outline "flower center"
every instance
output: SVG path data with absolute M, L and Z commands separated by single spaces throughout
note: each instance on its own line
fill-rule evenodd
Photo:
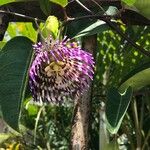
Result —
M 63 75 L 63 68 L 65 64 L 64 62 L 60 61 L 56 62 L 53 62 L 49 64 L 49 65 L 45 67 L 45 71 L 48 77 L 49 77 L 54 73 L 56 73 L 56 75 L 61 74 L 59 75 Z

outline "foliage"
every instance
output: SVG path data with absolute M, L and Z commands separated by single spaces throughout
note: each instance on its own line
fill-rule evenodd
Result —
M 108 130 L 113 134 L 116 134 L 117 133 L 120 126 L 123 118 L 126 112 L 130 102 L 132 94 L 132 89 L 130 86 L 124 93 L 120 94 L 117 89 L 112 87 L 112 88 L 108 90 L 107 96 L 106 109 L 106 114 L 108 122 L 107 121 L 108 126 Z
M 70 142 L 71 123 L 73 116 L 73 103 L 69 101 L 64 103 L 63 105 L 56 105 L 38 106 L 31 102 L 32 100 L 32 96 L 29 90 L 28 81 L 28 71 L 33 58 L 32 43 L 37 41 L 38 30 L 42 33 L 43 38 L 51 34 L 56 38 L 62 38 L 61 34 L 66 35 L 73 40 L 78 38 L 82 44 L 82 37 L 89 36 L 97 34 L 97 48 L 94 53 L 96 62 L 95 73 L 92 90 L 92 97 L 91 124 L 90 135 L 91 133 L 90 145 L 92 150 L 97 150 L 99 145 L 98 138 L 100 134 L 99 128 L 100 118 L 99 114 L 101 106 L 101 102 L 104 102 L 106 106 L 104 124 L 108 131 L 108 139 L 109 143 L 107 148 L 112 149 L 116 143 L 119 150 L 121 146 L 130 149 L 137 149 L 139 143 L 143 150 L 148 148 L 149 128 L 150 116 L 149 118 L 150 108 L 150 103 L 149 99 L 150 95 L 149 90 L 150 81 L 149 77 L 150 73 L 150 66 L 149 57 L 147 57 L 141 53 L 135 48 L 131 46 L 128 42 L 113 30 L 105 23 L 99 19 L 81 19 L 64 23 L 63 23 L 54 16 L 49 16 L 53 2 L 63 7 L 67 6 L 68 0 L 44 0 L 39 2 L 41 10 L 47 15 L 47 20 L 41 28 L 37 30 L 33 28 L 32 23 L 10 23 L 3 40 L 0 44 L 0 103 L 3 119 L 7 122 L 9 126 L 18 131 L 19 135 L 15 133 L 8 127 L 8 131 L 12 135 L 6 134 L 1 134 L 0 139 L 1 147 L 4 148 L 12 147 L 15 149 L 20 149 L 18 147 L 29 149 L 38 149 L 67 150 Z M 150 28 L 147 26 L 125 26 L 120 20 L 116 20 L 112 23 L 121 29 L 121 31 L 129 37 L 139 45 L 148 50 L 150 49 Z M 106 12 L 106 14 L 113 15 L 119 11 L 115 8 L 109 7 Z M 129 5 L 135 5 L 135 1 L 122 0 Z M 18 1 L 1 1 L 0 5 L 5 4 Z M 76 17 L 80 17 L 83 15 L 78 12 Z M 98 13 L 102 13 L 100 9 Z
M 150 19 L 150 12 L 149 8 L 150 2 L 149 0 L 123 0 L 121 1 L 126 3 L 124 4 L 128 4 L 126 5 L 131 6 L 129 8 L 138 12 L 144 16 Z
M 18 121 L 20 113 L 21 105 L 22 101 L 24 98 L 27 83 L 27 79 L 28 69 L 31 59 L 32 55 L 32 49 L 31 42 L 29 39 L 22 37 L 17 37 L 7 42 L 7 43 L 1 51 L 0 59 L 1 69 L 0 67 L 0 72 L 1 88 L 0 86 L 1 107 L 5 121 L 12 127 L 17 130 L 18 130 Z

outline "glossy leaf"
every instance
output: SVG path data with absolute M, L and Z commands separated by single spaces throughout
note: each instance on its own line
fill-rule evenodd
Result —
M 140 14 L 141 14 L 146 17 L 150 19 L 150 0 L 136 0 L 135 4 L 134 5 Z
M 83 22 L 84 21 L 73 22 L 67 26 L 67 33 L 65 33 L 69 36 L 67 37 L 74 38 L 85 36 L 88 36 L 100 33 L 107 30 L 108 28 L 109 30 L 109 26 L 104 22 L 100 20 L 95 21 L 95 20 L 88 22 L 90 21 L 86 20 Z
M 4 120 L 13 128 L 18 131 L 18 125 L 20 114 L 21 105 L 22 101 L 24 98 L 27 82 L 28 68 L 31 60 L 32 54 L 32 43 L 28 38 L 24 37 L 17 37 L 7 42 L 7 43 L 1 51 L 0 54 L 0 103 Z
M 119 91 L 123 92 L 121 91 L 123 91 L 130 86 L 132 87 L 134 91 L 136 91 L 147 85 L 150 85 L 150 62 L 149 62 L 145 64 L 144 64 L 141 66 L 137 68 L 136 68 L 132 71 L 123 79 L 119 88 Z
M 99 20 L 97 21 L 91 25 L 86 28 L 82 30 L 78 33 L 77 32 L 77 36 L 76 34 L 74 38 L 80 37 L 83 36 L 87 36 L 97 34 L 106 30 L 109 28 L 105 23 L 105 22 Z
M 57 4 L 62 5 L 60 6 L 64 7 L 68 4 L 68 0 L 48 0 L 50 1 Z
M 132 95 L 132 89 L 130 86 L 123 94 L 119 93 L 117 89 L 115 88 L 110 88 L 108 91 L 107 96 L 106 109 L 107 125 L 107 129 L 108 129 L 110 133 L 115 134 L 116 134 L 119 129 L 120 126 L 122 122 L 124 116 L 126 112 L 130 102 Z

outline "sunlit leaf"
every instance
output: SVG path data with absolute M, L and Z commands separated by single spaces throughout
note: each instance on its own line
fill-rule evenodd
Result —
M 42 30 L 42 33 L 44 37 L 46 37 L 50 35 L 50 34 L 53 35 L 54 39 L 55 38 L 57 37 L 59 24 L 58 19 L 54 16 L 49 16 L 47 19 L 45 24 Z
M 116 134 L 119 129 L 120 126 L 122 122 L 124 116 L 126 112 L 130 102 L 132 95 L 132 89 L 130 86 L 123 94 L 119 93 L 117 89 L 112 87 L 112 88 L 109 89 L 107 95 L 106 109 L 107 125 L 107 129 L 108 129 L 110 133 L 115 134 Z
M 57 4 L 62 5 L 60 6 L 64 7 L 68 4 L 68 0 L 48 0 L 50 1 Z
M 25 105 L 26 110 L 28 111 L 28 115 L 31 116 L 33 116 L 37 114 L 39 109 L 38 110 L 38 106 L 34 104 L 30 103 L 30 102 L 32 98 L 33 97 L 29 97 L 26 101 L 27 101 Z
M 130 86 L 132 87 L 134 91 L 136 91 L 147 85 L 150 85 L 150 64 L 149 62 L 145 64 L 144 64 L 141 66 L 137 68 L 136 68 L 132 71 L 122 80 L 121 85 L 119 88 L 119 90 L 122 92 L 123 91 Z
M 136 1 L 137 0 L 120 0 L 130 6 L 132 6 Z
M 5 35 L 4 39 L 7 40 L 16 36 L 25 36 L 32 40 L 34 42 L 36 42 L 37 37 L 37 33 L 35 29 L 33 28 L 32 23 L 16 22 L 18 23 L 11 22 L 13 23 L 9 23 L 9 25 L 7 29 L 6 35 Z
M 0 6 L 8 3 L 15 2 L 17 0 L 1 0 L 0 2 Z
M 1 143 L 8 139 L 11 135 L 10 134 L 2 133 L 0 135 L 0 143 Z
M 6 43 L 7 42 L 1 41 L 0 42 L 0 52 L 1 50 L 4 46 Z
M 32 54 L 32 43 L 28 38 L 24 37 L 17 37 L 7 42 L 7 43 L 1 51 L 0 54 L 0 103 L 4 120 L 13 128 L 17 130 L 18 130 L 18 125 L 20 114 L 21 105 L 22 101 L 24 98 L 27 82 L 28 68 L 31 60 Z

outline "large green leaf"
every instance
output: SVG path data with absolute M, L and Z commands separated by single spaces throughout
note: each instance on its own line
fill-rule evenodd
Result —
M 144 65 L 137 67 L 139 68 L 136 68 L 132 71 L 126 76 L 125 77 L 122 81 L 120 86 L 119 89 L 120 92 L 124 91 L 124 90 L 130 86 L 132 87 L 134 91 L 136 91 L 147 85 L 150 85 L 150 62 L 149 62 L 145 64 L 142 64 Z
M 88 36 L 92 35 L 97 34 L 106 30 L 110 27 L 106 25 L 106 23 L 100 20 L 97 21 L 84 29 L 77 33 L 74 38 L 80 37 L 83 36 Z
M 0 101 L 3 117 L 6 122 L 13 128 L 17 130 L 18 128 L 18 123 L 20 115 L 21 104 L 24 97 L 27 83 L 27 79 L 28 69 L 31 59 L 32 55 L 32 43 L 28 38 L 24 37 L 16 37 L 11 40 L 7 42 L 7 43 L 1 51 L 0 54 Z
M 120 126 L 124 116 L 126 112 L 130 102 L 132 95 L 132 88 L 130 87 L 122 94 L 120 94 L 116 88 L 113 87 L 109 89 L 107 95 L 106 109 L 107 125 L 107 129 L 108 129 L 110 133 L 115 134 L 116 134 Z

